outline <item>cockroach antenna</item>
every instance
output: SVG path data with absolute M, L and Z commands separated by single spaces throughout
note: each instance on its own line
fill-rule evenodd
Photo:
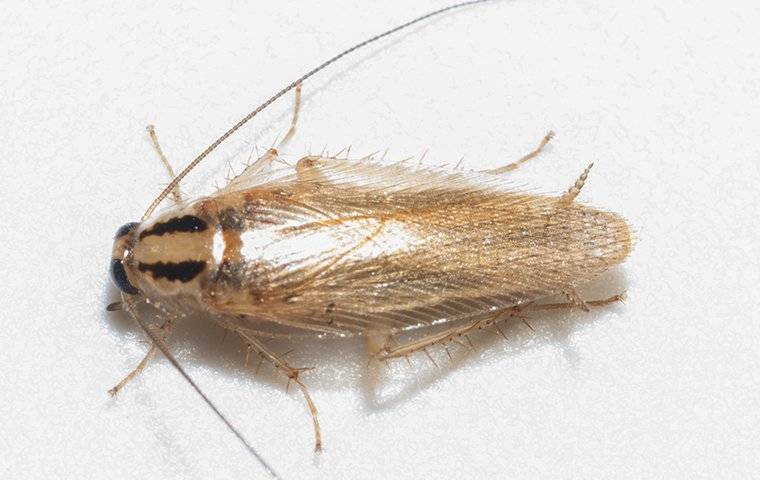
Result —
M 144 222 L 155 210 L 158 206 L 179 184 L 185 176 L 216 148 L 245 124 L 279 98 L 318 72 L 347 55 L 359 49 L 397 32 L 430 18 L 458 8 L 489 2 L 494 0 L 471 0 L 450 5 L 415 18 L 407 22 L 369 38 L 337 54 L 306 73 L 279 91 L 244 117 L 211 144 L 186 166 L 164 189 L 149 206 L 142 218 Z

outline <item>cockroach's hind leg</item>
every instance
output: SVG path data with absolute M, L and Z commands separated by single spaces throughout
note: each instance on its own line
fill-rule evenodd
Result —
M 247 345 L 264 359 L 268 361 L 279 371 L 288 377 L 288 385 L 291 381 L 299 387 L 309 409 L 312 419 L 315 435 L 315 451 L 321 451 L 322 445 L 320 425 L 318 419 L 318 411 L 305 385 L 299 378 L 299 374 L 312 368 L 296 368 L 291 366 L 284 360 L 283 355 L 277 354 L 272 350 L 259 338 L 245 331 L 238 330 L 237 332 Z
M 535 311 L 548 310 L 569 309 L 578 308 L 579 306 L 574 300 L 569 302 L 538 304 L 533 304 L 528 308 Z M 625 297 L 625 292 L 620 293 L 603 299 L 591 300 L 582 300 L 584 305 L 588 307 L 599 307 L 608 305 L 614 303 L 623 301 Z
M 107 391 L 113 397 L 115 397 L 121 389 L 143 371 L 154 356 L 158 349 L 155 344 L 151 344 L 151 347 L 143 358 L 133 370 L 129 372 L 126 376 L 113 387 Z M 159 328 L 159 334 L 162 340 L 166 338 L 171 332 L 173 325 L 173 318 L 168 318 Z
M 388 333 L 382 333 L 368 332 L 365 336 L 365 340 L 369 359 L 368 360 L 368 365 L 385 351 L 389 349 L 392 342 L 392 335 Z
M 484 173 L 497 174 L 502 174 L 513 171 L 528 161 L 538 156 L 555 135 L 554 131 L 549 131 L 542 139 L 536 149 L 514 162 L 499 168 L 483 171 Z
M 148 125 L 146 128 L 152 144 L 163 164 L 171 181 L 176 177 L 175 173 L 171 165 L 165 155 L 158 140 L 155 128 L 153 125 Z M 177 185 L 172 191 L 172 195 L 176 203 L 182 203 L 182 198 L 179 185 Z
M 532 303 L 517 307 L 509 307 L 484 317 L 480 317 L 462 325 L 453 326 L 442 331 L 430 334 L 396 345 L 391 346 L 391 342 L 386 342 L 386 346 L 373 355 L 375 359 L 384 361 L 396 358 L 408 358 L 411 354 L 421 352 L 430 357 L 427 349 L 437 345 L 446 348 L 451 344 L 456 344 L 465 349 L 471 350 L 475 348 L 470 339 L 470 334 L 479 331 L 485 331 L 506 338 L 506 336 L 499 326 L 499 322 L 504 322 L 514 317 L 520 318 L 533 331 L 533 327 L 520 315 L 523 310 L 531 310 L 535 311 L 580 308 L 587 311 L 591 307 L 599 307 L 623 300 L 624 296 L 622 293 L 600 300 L 583 300 L 574 289 L 568 289 L 565 293 L 570 298 L 570 302 L 560 303 L 538 304 Z M 447 349 L 447 355 L 452 356 Z
M 590 171 L 594 164 L 595 163 L 590 163 L 584 170 L 576 181 L 563 195 L 560 199 L 560 203 L 564 205 L 568 205 L 573 202 L 576 197 L 578 196 L 588 177 Z
M 587 312 L 589 311 L 589 307 L 587 304 L 574 288 L 568 288 L 563 291 L 563 293 L 569 301 L 577 307 Z
M 426 335 L 416 339 L 394 346 L 388 346 L 374 356 L 379 360 L 385 360 L 395 358 L 407 357 L 412 353 L 423 352 L 430 358 L 427 348 L 437 345 L 446 347 L 450 344 L 456 344 L 467 350 L 475 350 L 469 334 L 482 330 L 490 331 L 498 322 L 503 321 L 518 314 L 520 310 L 518 307 L 510 307 L 505 309 L 471 321 L 462 325 L 452 326 L 442 331 Z
M 400 342 L 392 347 L 389 342 L 386 347 L 374 354 L 374 358 L 381 361 L 386 361 L 391 359 L 404 358 L 408 363 L 410 355 L 421 352 L 437 366 L 431 357 L 428 348 L 438 345 L 446 348 L 450 343 L 455 343 L 468 350 L 469 348 L 460 338 L 475 327 L 479 321 L 475 321 L 462 326 L 452 326 L 440 332 L 434 333 L 404 342 Z

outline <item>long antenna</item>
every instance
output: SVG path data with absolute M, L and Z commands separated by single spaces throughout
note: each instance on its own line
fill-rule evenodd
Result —
M 211 144 L 202 152 L 170 182 L 148 208 L 143 216 L 142 221 L 146 220 L 163 200 L 168 196 L 187 174 L 215 149 L 236 131 L 276 100 L 316 73 L 350 53 L 394 33 L 427 19 L 451 10 L 471 5 L 488 2 L 492 0 L 471 0 L 454 4 L 428 13 L 365 40 L 341 52 L 304 74 L 281 90 L 248 114 Z
M 123 297 L 123 304 L 130 315 L 140 326 L 144 332 L 148 335 L 153 343 L 163 354 L 200 396 L 211 409 L 223 422 L 232 433 L 236 436 L 249 452 L 262 466 L 271 477 L 278 480 L 282 478 L 276 472 L 245 438 L 232 424 L 219 409 L 204 393 L 171 353 L 166 345 L 163 341 L 138 315 L 134 308 L 134 300 Z

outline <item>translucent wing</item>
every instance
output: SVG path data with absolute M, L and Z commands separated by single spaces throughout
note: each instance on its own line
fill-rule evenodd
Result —
M 574 203 L 566 204 L 553 197 L 527 194 L 506 188 L 497 176 L 412 169 L 402 165 L 381 165 L 324 158 L 308 157 L 299 162 L 299 172 L 259 187 L 228 191 L 216 200 L 226 206 L 240 237 L 233 241 L 236 247 L 214 277 L 212 306 L 220 313 L 236 314 L 242 327 L 262 320 L 327 332 L 395 331 L 473 316 L 554 294 L 588 281 L 626 258 L 630 248 L 629 228 L 620 216 Z

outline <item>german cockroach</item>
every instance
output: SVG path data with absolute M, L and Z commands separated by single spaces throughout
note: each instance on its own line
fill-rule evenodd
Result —
M 241 338 L 249 348 L 271 364 L 301 389 L 312 415 L 318 450 L 322 443 L 316 408 L 302 379 L 303 369 L 293 366 L 263 340 L 286 330 L 322 336 L 358 335 L 386 339 L 371 355 L 381 361 L 405 356 L 451 342 L 463 342 L 473 330 L 499 329 L 499 323 L 524 311 L 576 307 L 584 309 L 620 299 L 585 301 L 574 289 L 625 260 L 632 246 L 629 225 L 620 216 L 575 201 L 589 174 L 590 164 L 562 196 L 532 195 L 505 185 L 503 177 L 539 153 L 552 137 L 550 132 L 533 152 L 515 162 L 492 171 L 472 172 L 381 163 L 370 157 L 354 160 L 325 156 L 305 156 L 292 168 L 274 168 L 281 150 L 294 134 L 299 112 L 301 85 L 307 78 L 352 51 L 427 18 L 452 9 L 485 1 L 462 2 L 433 12 L 360 43 L 321 64 L 286 87 L 240 121 L 175 176 L 161 150 L 154 129 L 148 129 L 156 150 L 174 178 L 138 221 L 117 229 L 110 268 L 114 283 L 121 291 L 122 301 L 110 308 L 124 307 L 152 337 L 153 345 L 138 366 L 110 391 L 114 394 L 143 369 L 158 348 L 186 375 L 167 350 L 163 341 L 180 317 L 199 312 Z M 295 107 L 290 128 L 280 141 L 213 195 L 184 199 L 179 190 L 180 181 L 205 157 L 252 117 L 290 90 L 295 90 Z M 138 303 L 152 305 L 164 322 L 157 328 L 148 327 L 138 312 Z M 153 215 L 158 205 L 170 195 L 176 203 L 162 213 Z M 541 299 L 564 293 L 567 303 L 541 304 Z M 401 333 L 413 339 L 398 340 Z

